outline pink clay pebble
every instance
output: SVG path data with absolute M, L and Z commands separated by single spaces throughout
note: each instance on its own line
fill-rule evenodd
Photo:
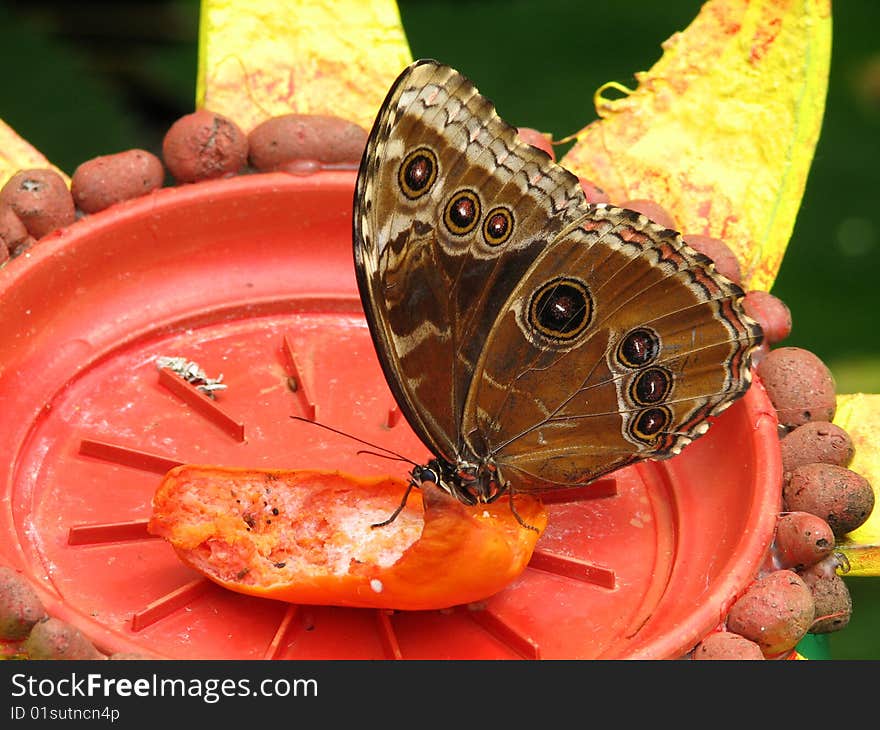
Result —
M 811 513 L 799 511 L 781 514 L 777 522 L 774 545 L 780 567 L 793 569 L 797 571 L 821 561 L 833 552 L 836 542 L 832 529 L 825 520 Z
M 35 624 L 21 648 L 30 659 L 71 660 L 93 660 L 106 658 L 78 628 L 53 616 Z
M 19 171 L 9 179 L 0 191 L 0 207 L 9 206 L 25 227 L 29 235 L 38 240 L 54 230 L 73 224 L 75 218 L 75 207 L 72 197 L 65 181 L 55 170 L 46 168 Z
M 235 175 L 246 165 L 248 156 L 248 140 L 241 128 L 231 120 L 217 113 L 202 109 L 186 115 L 174 122 L 163 139 L 162 156 L 167 169 L 177 182 L 186 183 Z
M 727 630 L 741 635 L 755 642 L 760 646 L 765 657 L 776 657 L 792 650 L 812 626 L 815 616 L 815 607 L 811 592 L 803 579 L 793 571 L 784 569 L 774 571 L 754 581 L 731 607 L 727 617 Z
M 291 113 L 270 118 L 256 126 L 248 135 L 248 152 L 250 163 L 257 169 L 263 171 L 279 170 L 290 164 L 302 161 L 336 164 L 341 163 L 359 164 L 367 141 L 367 133 L 358 125 L 346 119 L 330 115 L 312 115 Z
M 827 367 L 813 352 L 797 347 L 782 347 L 771 350 L 757 365 L 757 372 L 776 411 L 780 423 L 790 429 L 811 421 L 831 421 L 836 411 L 835 379 Z
M 584 177 L 579 177 L 579 181 L 587 202 L 592 203 L 610 203 L 610 198 L 604 190 L 592 181 Z
M 809 632 L 814 634 L 829 633 L 841 630 L 847 626 L 851 618 L 853 605 L 851 595 L 845 582 L 835 569 L 841 564 L 837 555 L 831 555 L 822 561 L 798 572 L 811 591 L 815 606 L 816 616 Z
M 159 158 L 149 152 L 139 149 L 131 149 L 113 154 L 99 156 L 80 164 L 75 170 L 71 180 L 71 192 L 78 208 L 86 213 L 95 213 L 119 202 L 146 194 L 162 186 L 164 178 L 164 169 Z
M 865 478 L 852 470 L 834 464 L 812 463 L 799 466 L 787 474 L 783 489 L 783 501 L 788 511 L 805 511 L 820 517 L 827 522 L 837 537 L 843 536 L 865 523 L 873 510 L 875 501 L 873 489 Z
M 746 312 L 762 326 L 768 344 L 775 345 L 787 338 L 790 334 L 792 329 L 792 318 L 790 310 L 784 302 L 768 292 L 757 290 L 748 291 L 743 300 L 743 305 Z
M 811 421 L 795 428 L 782 438 L 780 445 L 784 472 L 790 472 L 799 466 L 810 463 L 829 463 L 845 467 L 849 465 L 854 455 L 854 446 L 851 438 L 845 430 L 833 423 L 825 421 Z
M 9 204 L 0 205 L 0 240 L 4 245 L 8 252 L 12 252 L 29 237 L 29 232 Z
M 46 616 L 46 612 L 41 601 L 32 586 L 19 574 L 14 570 L 4 566 L 0 566 L 0 640 L 18 640 L 26 638 L 34 625 Z
M 668 229 L 676 230 L 676 226 L 674 218 L 665 208 L 655 201 L 648 199 L 631 199 L 618 203 L 619 207 L 636 211 L 644 215 L 654 222 Z
M 517 130 L 520 141 L 527 143 L 545 152 L 553 160 L 555 160 L 555 152 L 552 143 L 552 135 L 540 131 L 532 128 L 525 127 L 521 127 Z
M 711 259 L 715 265 L 716 270 L 731 281 L 739 285 L 743 283 L 740 263 L 734 252 L 723 240 L 706 235 L 696 234 L 683 235 L 684 241 L 693 249 Z
M 692 654 L 693 660 L 764 660 L 765 658 L 759 645 L 753 641 L 733 632 L 725 631 L 718 631 L 710 634 L 699 643 Z

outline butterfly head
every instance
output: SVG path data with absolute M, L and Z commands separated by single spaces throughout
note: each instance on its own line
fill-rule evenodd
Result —
M 500 480 L 497 468 L 493 463 L 479 464 L 459 459 L 456 463 L 436 458 L 430 460 L 427 464 L 414 467 L 411 473 L 412 480 L 417 485 L 427 481 L 431 482 L 464 504 L 469 505 L 492 502 L 505 491 L 506 486 Z

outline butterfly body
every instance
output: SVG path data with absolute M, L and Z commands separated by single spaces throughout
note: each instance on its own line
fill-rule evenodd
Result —
M 454 463 L 444 458 L 435 457 L 423 465 L 416 465 L 410 474 L 415 485 L 427 481 L 434 483 L 463 503 L 469 505 L 492 502 L 507 490 L 507 484 L 499 481 L 497 469 L 492 462 L 477 463 L 459 459 Z
M 710 260 L 687 247 L 679 235 L 633 211 L 587 203 L 577 178 L 534 147 L 525 144 L 464 75 L 434 61 L 418 61 L 406 69 L 391 88 L 370 134 L 355 189 L 353 232 L 355 266 L 362 302 L 384 374 L 404 416 L 435 458 L 413 470 L 413 481 L 428 479 L 467 504 L 492 501 L 505 492 L 533 492 L 577 486 L 639 460 L 670 457 L 708 429 L 708 420 L 744 393 L 750 382 L 750 355 L 761 339 L 760 327 L 741 310 L 742 289 L 715 272 Z

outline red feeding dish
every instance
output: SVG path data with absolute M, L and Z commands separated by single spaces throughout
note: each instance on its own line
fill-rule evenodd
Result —
M 548 496 L 549 524 L 527 569 L 514 583 L 479 605 L 416 612 L 292 605 L 226 591 L 183 565 L 166 542 L 146 533 L 152 497 L 165 471 L 179 463 L 294 469 L 337 469 L 357 475 L 405 474 L 407 466 L 358 452 L 360 444 L 289 416 L 304 416 L 423 461 L 429 454 L 401 417 L 383 378 L 357 296 L 351 249 L 351 207 L 354 172 L 324 172 L 306 176 L 264 174 L 165 189 L 81 220 L 0 271 L 0 438 L 8 453 L 2 486 L 1 561 L 25 572 L 51 613 L 76 625 L 104 651 L 133 651 L 171 658 L 675 658 L 717 626 L 734 598 L 758 572 L 772 539 L 779 502 L 780 465 L 775 416 L 760 383 L 718 419 L 708 433 L 673 460 L 630 467 L 583 490 Z M 156 365 L 159 357 L 193 363 L 227 387 L 215 400 Z

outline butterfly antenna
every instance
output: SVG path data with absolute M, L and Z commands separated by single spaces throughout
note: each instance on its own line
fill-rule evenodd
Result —
M 375 453 L 374 455 L 397 459 L 415 466 L 415 462 L 400 454 L 388 448 L 365 440 L 346 432 L 323 423 L 299 416 L 293 415 L 289 415 L 291 419 L 303 422 L 320 427 L 331 432 L 345 437 L 365 445 L 371 448 L 384 452 L 384 454 Z
M 360 448 L 356 453 L 359 455 L 368 455 L 395 461 L 402 461 L 413 466 L 419 466 L 416 462 L 409 459 L 392 453 L 387 454 Z

